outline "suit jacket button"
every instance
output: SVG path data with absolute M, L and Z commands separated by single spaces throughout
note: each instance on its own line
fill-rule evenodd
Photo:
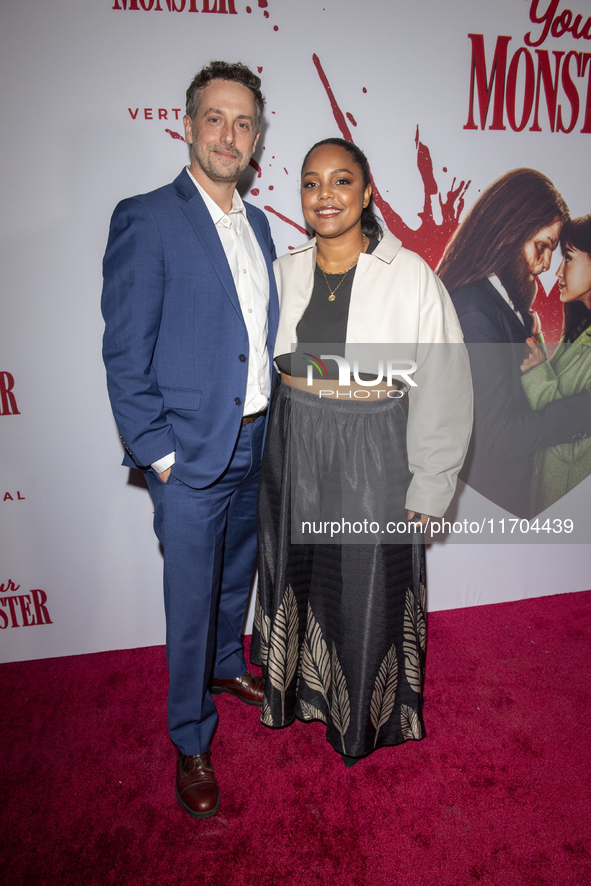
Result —
M 238 358 L 240 362 L 244 363 L 247 359 L 245 354 L 240 354 Z
M 236 405 L 241 405 L 241 398 L 237 397 L 236 398 L 235 396 L 234 401 Z

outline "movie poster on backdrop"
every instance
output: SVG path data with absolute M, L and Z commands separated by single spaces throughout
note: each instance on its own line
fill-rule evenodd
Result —
M 390 231 L 436 270 L 459 226 L 490 185 L 513 169 L 526 167 L 550 179 L 575 218 L 591 212 L 591 184 L 587 175 L 591 125 L 591 8 L 586 0 L 460 0 L 452 4 L 395 0 L 247 0 L 34 0 L 27 4 L 6 0 L 3 6 L 1 69 L 8 88 L 2 100 L 7 158 L 1 174 L 6 208 L 2 223 L 2 281 L 7 294 L 0 366 L 0 427 L 3 431 L 0 605 L 3 660 L 32 658 L 162 642 L 161 556 L 151 530 L 152 505 L 140 477 L 120 468 L 122 452 L 109 407 L 101 362 L 100 271 L 111 211 L 119 200 L 172 182 L 188 159 L 183 127 L 184 91 L 197 69 L 215 58 L 243 61 L 260 74 L 267 103 L 262 133 L 254 157 L 239 186 L 243 197 L 267 213 L 279 255 L 295 249 L 309 237 L 300 209 L 300 162 L 313 142 L 333 135 L 355 142 L 369 156 L 376 209 Z M 514 407 L 559 414 L 571 428 L 573 409 L 590 383 L 586 341 L 577 339 L 570 356 L 556 348 L 564 324 L 559 272 L 563 256 L 558 246 L 535 278 L 536 327 L 527 326 L 542 354 L 541 362 L 522 373 L 524 341 L 473 342 L 494 345 L 493 376 L 499 366 L 507 389 L 496 401 L 499 423 L 486 432 L 480 463 L 506 464 L 523 457 L 528 477 L 513 464 L 527 499 L 524 509 L 497 500 L 494 471 L 475 477 L 464 471 L 447 522 L 429 549 L 431 588 L 441 588 L 440 608 L 499 601 L 508 584 L 493 544 L 553 543 L 552 554 L 524 547 L 509 584 L 515 597 L 586 588 L 584 548 L 555 548 L 564 542 L 585 541 L 591 465 L 584 420 L 567 441 L 542 429 L 540 439 L 556 450 L 550 459 L 535 455 L 530 436 L 504 435 L 504 420 Z M 464 569 L 470 550 L 450 543 L 480 544 L 478 570 Z M 503 311 L 515 312 L 495 286 L 488 296 Z M 35 132 L 30 131 L 31 98 L 43 83 L 43 100 L 35 103 Z M 569 564 L 572 587 L 558 580 L 560 556 Z M 562 493 L 549 504 L 563 462 Z M 460 568 L 472 578 L 461 586 L 451 575 Z M 529 303 L 521 311 L 530 323 Z

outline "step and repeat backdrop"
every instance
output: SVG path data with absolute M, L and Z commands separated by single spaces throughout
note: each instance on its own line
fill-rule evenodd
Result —
M 588 0 L 414 0 L 98 0 L 3 0 L 0 12 L 2 151 L 0 382 L 0 660 L 11 661 L 163 643 L 164 625 L 161 592 L 162 556 L 151 527 L 152 505 L 140 473 L 121 467 L 122 450 L 107 398 L 101 355 L 101 264 L 111 212 L 119 199 L 172 182 L 188 159 L 182 124 L 185 90 L 196 71 L 213 59 L 240 60 L 260 73 L 268 107 L 256 155 L 239 188 L 246 199 L 267 212 L 279 255 L 306 239 L 299 201 L 299 169 L 306 150 L 321 137 L 341 136 L 356 142 L 370 159 L 377 206 L 386 226 L 435 268 L 450 237 L 484 188 L 511 168 L 529 166 L 549 176 L 576 217 L 591 212 L 591 7 Z M 454 608 L 589 588 L 589 544 L 566 544 L 567 536 L 538 532 L 537 545 L 524 526 L 500 539 L 501 522 L 512 516 L 465 487 L 454 504 L 454 521 L 465 528 L 428 547 L 430 609 Z M 558 340 L 562 314 L 555 274 L 561 258 L 558 249 L 535 302 L 549 342 Z M 581 542 L 581 516 L 591 488 L 587 479 L 563 499 L 556 514 L 562 520 L 578 513 L 577 539 Z M 482 543 L 462 521 L 479 506 L 503 544 Z

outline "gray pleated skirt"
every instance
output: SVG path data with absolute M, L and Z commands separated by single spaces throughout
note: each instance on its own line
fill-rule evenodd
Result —
M 426 636 L 424 547 L 420 538 L 408 535 L 408 543 L 384 543 L 382 521 L 397 523 L 405 518 L 404 498 L 411 478 L 406 451 L 406 408 L 400 400 L 364 402 L 326 399 L 280 384 L 273 399 L 261 474 L 259 497 L 259 577 L 251 658 L 263 668 L 266 689 L 260 718 L 265 725 L 281 728 L 298 719 L 324 721 L 327 738 L 337 751 L 352 757 L 365 756 L 379 747 L 425 736 L 422 715 Z M 292 543 L 292 522 L 337 523 L 377 523 L 378 531 L 341 533 L 345 543 Z M 322 534 L 311 532 L 309 538 L 325 540 Z

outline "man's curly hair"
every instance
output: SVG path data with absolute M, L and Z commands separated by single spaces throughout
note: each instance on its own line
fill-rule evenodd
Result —
M 259 131 L 264 109 L 265 101 L 260 89 L 261 79 L 246 66 L 239 62 L 235 63 L 229 63 L 222 61 L 212 61 L 209 65 L 200 70 L 193 79 L 186 92 L 186 113 L 193 121 L 197 114 L 200 101 L 200 92 L 213 80 L 225 80 L 239 83 L 248 88 L 253 94 L 256 112 L 255 129 Z

